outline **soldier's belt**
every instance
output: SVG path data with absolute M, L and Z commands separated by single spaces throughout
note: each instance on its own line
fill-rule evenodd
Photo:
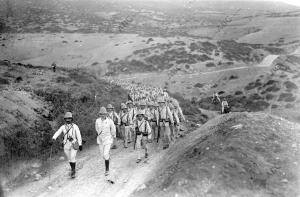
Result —
M 159 122 L 171 122 L 168 120 L 162 119 L 164 120 L 160 120 Z

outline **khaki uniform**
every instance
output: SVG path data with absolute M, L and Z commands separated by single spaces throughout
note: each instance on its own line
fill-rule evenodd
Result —
M 158 137 L 158 131 L 159 119 L 159 115 L 157 110 L 153 109 L 149 109 L 146 111 L 146 115 L 148 118 L 149 123 L 151 128 L 152 134 L 152 140 L 155 140 L 156 141 Z
M 56 140 L 59 135 L 63 133 L 64 137 L 63 136 L 64 152 L 70 162 L 74 163 L 76 162 L 76 158 L 77 150 L 76 150 L 72 147 L 72 143 L 76 142 L 77 141 L 80 147 L 82 144 L 82 140 L 80 131 L 77 125 L 73 123 L 71 124 L 66 124 L 60 127 L 58 131 L 54 134 L 53 139 Z
M 131 129 L 133 124 L 132 119 L 132 118 L 129 113 L 130 112 L 123 113 L 125 112 L 121 111 L 119 117 L 120 115 L 120 128 L 124 141 L 124 147 L 127 148 L 128 146 L 128 142 L 131 142 L 132 138 Z
M 145 149 L 145 153 L 147 153 L 148 147 L 148 140 L 151 139 L 151 129 L 149 123 L 144 119 L 140 121 L 138 120 L 136 120 L 134 126 L 136 133 L 136 139 L 135 146 L 138 153 L 138 159 L 141 159 L 141 149 Z
M 107 118 L 103 120 L 100 118 L 99 117 L 96 121 L 95 126 L 98 135 L 97 139 L 97 143 L 99 146 L 100 152 L 104 160 L 109 160 L 110 156 L 110 150 L 114 140 L 116 137 L 116 131 L 114 123 L 110 118 Z
M 169 146 L 171 139 L 171 135 L 170 126 L 173 125 L 174 122 L 172 114 L 169 108 L 170 107 L 164 106 L 161 109 L 160 106 L 158 110 L 159 116 L 159 122 L 160 130 L 160 134 L 162 138 L 163 143 L 163 147 L 165 148 L 169 147 Z
M 132 142 L 134 139 L 135 132 L 134 131 L 133 123 L 136 119 L 136 115 L 137 109 L 135 108 L 128 108 L 128 112 L 131 118 L 130 128 L 129 133 L 129 142 Z

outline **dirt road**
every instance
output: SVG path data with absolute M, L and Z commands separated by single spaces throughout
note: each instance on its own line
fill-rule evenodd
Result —
M 65 161 L 56 166 L 51 172 L 51 177 L 47 176 L 43 177 L 40 181 L 32 182 L 26 184 L 7 194 L 10 197 L 33 197 L 31 196 L 40 197 L 55 197 L 55 196 L 59 197 L 63 196 L 66 197 L 70 196 L 75 197 L 83 196 L 87 197 L 91 196 L 112 197 L 124 197 L 128 196 L 136 189 L 142 185 L 151 177 L 151 173 L 157 165 L 160 159 L 166 152 L 160 149 L 158 150 L 152 145 L 150 151 L 150 157 L 147 163 L 143 162 L 139 164 L 136 164 L 137 153 L 132 148 L 124 149 L 120 144 L 118 149 L 112 151 L 111 168 L 111 179 L 115 180 L 115 184 L 110 184 L 105 180 L 104 171 L 104 162 L 100 159 L 98 146 L 94 146 L 89 149 L 78 153 L 79 157 L 77 163 L 77 177 L 73 180 L 69 178 L 69 166 Z

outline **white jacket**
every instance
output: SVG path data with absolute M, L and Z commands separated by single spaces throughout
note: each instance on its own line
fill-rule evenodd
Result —
M 103 120 L 100 118 L 99 117 L 96 121 L 95 125 L 96 131 L 98 135 L 97 140 L 97 144 L 101 144 L 105 145 L 113 143 L 113 139 L 116 138 L 116 128 L 113 121 L 109 118 L 107 118 Z
M 53 139 L 56 140 L 58 136 L 60 136 L 62 132 L 64 136 L 63 143 L 66 144 L 68 137 L 72 137 L 74 141 L 72 142 L 78 141 L 79 145 L 82 145 L 82 139 L 80 131 L 77 125 L 73 123 L 71 124 L 66 124 L 61 126 L 58 131 L 54 134 Z M 68 134 L 67 132 L 68 130 Z

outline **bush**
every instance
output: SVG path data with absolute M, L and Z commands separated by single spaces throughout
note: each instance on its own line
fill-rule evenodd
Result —
M 229 81 L 230 80 L 238 79 L 238 76 L 234 75 L 232 75 L 229 77 Z
M 241 91 L 237 91 L 236 90 L 235 95 L 242 95 L 244 93 Z
M 56 78 L 56 82 L 59 83 L 65 83 L 73 81 L 69 78 L 65 77 L 63 77 L 60 76 Z
M 6 85 L 10 84 L 8 80 L 4 78 L 1 78 L 0 76 L 0 85 Z
M 206 67 L 215 67 L 216 65 L 212 62 L 210 62 L 206 64 Z
M 204 84 L 198 83 L 194 85 L 194 87 L 201 88 L 205 85 Z

